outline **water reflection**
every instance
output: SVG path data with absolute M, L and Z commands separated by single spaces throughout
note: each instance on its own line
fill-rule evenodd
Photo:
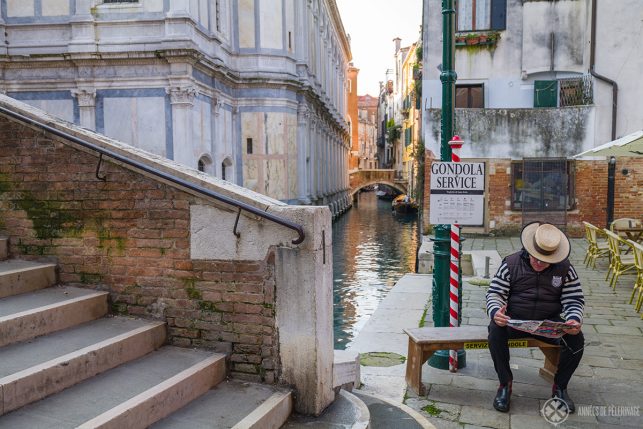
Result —
M 358 203 L 348 212 L 335 222 L 333 226 L 334 313 L 335 349 L 344 349 L 373 313 L 384 296 L 403 274 L 414 271 L 417 242 L 417 226 L 416 215 L 403 215 L 392 213 L 390 201 L 378 200 L 373 191 L 359 194 Z

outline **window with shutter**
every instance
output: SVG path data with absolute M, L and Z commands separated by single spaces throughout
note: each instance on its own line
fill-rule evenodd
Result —
M 457 26 L 457 31 L 503 30 L 506 29 L 506 0 L 457 0 L 456 9 L 457 16 L 456 20 Z
M 549 107 L 558 107 L 558 99 L 557 95 L 558 91 L 558 81 L 554 80 L 538 80 L 534 82 L 534 107 L 538 107 L 542 108 Z

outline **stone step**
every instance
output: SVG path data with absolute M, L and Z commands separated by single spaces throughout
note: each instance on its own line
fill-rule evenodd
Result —
M 16 295 L 50 287 L 56 283 L 56 265 L 49 263 L 42 263 L 19 260 L 5 260 L 0 263 L 0 298 Z
M 108 309 L 107 301 L 108 293 L 73 287 L 63 286 L 65 287 L 54 287 L 32 292 L 0 299 L 0 346 L 18 342 L 61 330 L 100 318 L 106 314 Z
M 1 403 L 0 414 L 4 414 L 30 403 L 48 396 L 119 365 L 141 357 L 157 349 L 164 343 L 166 335 L 165 323 L 147 321 L 121 317 L 115 318 L 107 317 L 29 341 L 10 345 L 0 349 L 0 397 Z
M 0 418 L 0 427 L 40 429 L 93 428 L 112 428 L 129 429 L 146 428 L 202 395 L 225 378 L 225 355 L 210 352 L 166 346 L 143 357 L 110 370 L 46 398 L 6 414 Z
M 8 238 L 4 237 L 0 237 L 0 261 L 6 260 L 8 256 Z
M 151 429 L 209 429 L 214 427 L 222 429 L 226 428 L 265 429 L 279 428 L 286 422 L 292 411 L 292 396 L 291 392 L 268 385 L 231 380 L 223 382 L 196 400 L 164 419 L 151 426 Z

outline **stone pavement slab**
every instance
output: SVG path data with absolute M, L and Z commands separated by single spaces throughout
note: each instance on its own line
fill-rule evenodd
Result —
M 406 357 L 408 349 L 408 336 L 403 332 L 404 328 L 417 327 L 422 317 L 431 293 L 432 276 L 420 274 L 406 274 L 395 285 L 380 304 L 376 310 L 346 350 L 360 353 L 371 352 L 383 352 L 396 353 Z M 360 367 L 362 386 L 359 391 L 392 400 L 398 403 L 402 403 L 406 389 L 405 374 L 405 363 L 395 366 L 383 368 L 379 367 L 364 366 Z

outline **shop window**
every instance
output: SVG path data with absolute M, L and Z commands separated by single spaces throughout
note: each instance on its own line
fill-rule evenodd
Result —
M 517 211 L 555 211 L 574 210 L 576 205 L 575 192 L 575 165 L 574 161 L 556 159 L 542 160 L 533 160 L 529 159 L 529 169 L 525 169 L 525 161 L 514 161 L 511 165 L 511 186 L 512 192 L 511 209 Z

